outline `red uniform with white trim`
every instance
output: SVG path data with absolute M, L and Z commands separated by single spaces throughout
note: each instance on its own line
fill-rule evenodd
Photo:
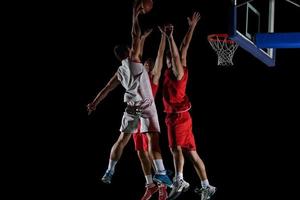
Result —
M 183 149 L 190 150 L 196 150 L 196 146 L 194 136 L 192 130 L 192 119 L 190 115 L 189 111 L 191 107 L 191 104 L 187 95 L 186 94 L 186 89 L 188 78 L 188 69 L 184 66 L 184 75 L 181 80 L 177 80 L 172 71 L 172 69 L 166 69 L 164 76 L 163 89 L 163 100 L 164 110 L 166 114 L 165 122 L 167 127 L 169 147 L 173 148 L 180 145 Z

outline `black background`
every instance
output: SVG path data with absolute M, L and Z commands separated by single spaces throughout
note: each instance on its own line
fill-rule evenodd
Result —
M 175 27 L 174 36 L 178 46 L 188 27 L 186 17 L 191 15 L 194 11 L 199 11 L 202 17 L 197 26 L 188 53 L 189 79 L 187 93 L 192 103 L 191 112 L 198 151 L 205 163 L 210 183 L 218 188 L 216 199 L 260 199 L 274 197 L 287 197 L 294 194 L 296 187 L 291 181 L 299 175 L 297 164 L 299 147 L 296 137 L 299 132 L 299 63 L 299 49 L 277 49 L 276 67 L 269 68 L 239 47 L 233 59 L 234 66 L 226 68 L 217 66 L 217 57 L 207 41 L 207 35 L 213 33 L 225 33 L 229 31 L 230 7 L 229 1 L 217 0 L 186 0 L 182 1 L 162 0 L 155 0 L 153 10 L 139 19 L 143 29 L 155 27 L 145 44 L 144 57 L 155 57 L 161 35 L 156 26 L 170 21 Z M 51 141 L 50 148 L 45 157 L 51 167 L 44 176 L 52 178 L 64 186 L 55 187 L 49 191 L 65 191 L 65 186 L 72 185 L 65 196 L 83 194 L 86 199 L 115 199 L 119 197 L 126 199 L 139 199 L 144 191 L 144 177 L 131 140 L 127 146 L 122 157 L 117 166 L 112 185 L 97 183 L 97 178 L 101 177 L 106 169 L 111 147 L 118 137 L 121 118 L 125 106 L 123 102 L 123 88 L 119 87 L 108 95 L 91 116 L 87 115 L 86 106 L 106 84 L 119 65 L 113 54 L 113 46 L 120 43 L 130 44 L 132 1 L 119 0 L 106 2 L 73 2 L 52 6 L 50 10 L 45 6 L 39 11 L 42 16 L 45 8 L 47 15 L 43 22 L 44 44 L 50 49 L 44 59 L 49 70 L 41 79 L 51 74 L 47 89 L 55 87 L 51 93 L 51 101 L 60 104 L 62 110 L 57 111 L 50 106 L 46 108 L 55 114 L 54 120 L 60 123 L 57 128 L 46 125 L 50 133 L 41 144 L 42 146 Z M 299 27 L 289 23 L 299 18 L 299 9 L 281 1 L 276 6 L 286 11 L 284 15 L 278 11 L 275 31 L 299 31 Z M 167 146 L 167 139 L 161 100 L 161 92 L 159 91 L 156 99 L 162 130 L 160 142 L 165 165 L 168 169 L 173 170 L 172 157 Z M 193 189 L 199 181 L 191 164 L 188 160 L 185 165 L 184 178 L 191 183 Z M 200 199 L 191 191 L 183 195 L 178 199 Z

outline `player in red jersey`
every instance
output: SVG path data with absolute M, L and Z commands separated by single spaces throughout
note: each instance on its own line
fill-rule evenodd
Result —
M 189 183 L 186 182 L 183 177 L 184 157 L 183 153 L 185 153 L 190 159 L 201 181 L 201 186 L 194 191 L 201 194 L 201 200 L 208 200 L 215 192 L 217 189 L 209 184 L 204 163 L 197 153 L 195 141 L 192 129 L 192 119 L 189 112 L 191 104 L 187 95 L 186 94 L 186 87 L 188 79 L 187 56 L 187 51 L 195 28 L 200 18 L 200 14 L 196 11 L 192 17 L 188 19 L 189 28 L 182 42 L 179 51 L 173 37 L 173 25 L 168 25 L 168 26 L 165 32 L 171 51 L 166 53 L 166 58 L 167 68 L 164 75 L 163 88 L 163 103 L 166 114 L 165 122 L 168 130 L 168 138 L 169 146 L 173 156 L 175 172 L 175 176 L 173 180 L 173 188 L 169 195 L 168 199 L 175 199 L 183 192 L 189 189 Z
M 152 159 L 148 152 L 148 139 L 146 135 L 139 131 L 133 134 L 133 138 L 136 151 L 140 161 L 146 181 L 146 187 L 145 185 L 146 190 L 141 200 L 147 200 L 151 198 L 154 193 L 159 192 L 158 200 L 166 200 L 168 195 L 166 186 L 163 184 L 159 184 L 157 185 L 153 183 L 151 166 L 152 168 Z M 163 32 L 159 26 L 161 33 L 161 39 L 155 62 L 154 64 L 152 58 L 149 58 L 145 61 L 144 66 L 149 75 L 153 95 L 154 99 L 158 91 L 160 76 L 161 78 L 161 71 L 163 64 L 163 60 L 164 52 L 166 44 L 166 36 Z M 142 59 L 145 40 L 151 32 L 153 30 L 149 30 L 144 33 L 141 37 L 141 46 L 140 48 L 141 50 L 140 56 Z

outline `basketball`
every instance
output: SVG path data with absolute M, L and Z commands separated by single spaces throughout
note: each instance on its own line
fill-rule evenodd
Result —
M 152 10 L 153 6 L 153 1 L 151 0 L 142 0 L 143 12 L 144 14 L 150 12 Z

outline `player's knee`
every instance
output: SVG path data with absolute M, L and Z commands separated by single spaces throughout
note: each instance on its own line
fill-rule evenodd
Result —
M 147 158 L 147 155 L 145 151 L 143 151 L 139 150 L 138 152 L 137 150 L 137 154 L 139 158 L 139 159 L 144 160 L 148 159 Z
M 158 143 L 159 139 L 159 133 L 155 132 L 151 132 L 153 133 L 148 133 L 148 138 L 149 138 L 151 142 Z
M 151 145 L 152 151 L 159 152 L 160 152 L 159 139 L 159 137 L 157 136 L 153 136 L 151 141 Z
M 153 145 L 152 143 L 152 151 L 156 152 L 160 152 L 160 147 L 158 143 L 154 143 Z
M 124 135 L 123 133 L 119 139 L 120 142 L 123 143 L 127 143 L 131 137 L 131 134 L 127 133 L 124 133 Z
M 174 154 L 182 153 L 182 148 L 180 146 L 176 146 L 171 148 L 171 152 Z

